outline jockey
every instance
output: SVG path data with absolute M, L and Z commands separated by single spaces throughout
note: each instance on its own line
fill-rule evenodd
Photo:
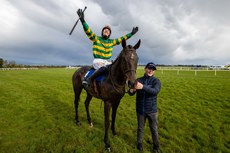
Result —
M 111 32 L 111 28 L 108 26 L 106 26 L 102 28 L 101 37 L 94 34 L 94 32 L 93 32 L 85 21 L 84 18 L 84 12 L 81 10 L 83 9 L 78 9 L 77 13 L 83 26 L 83 28 L 86 34 L 91 41 L 93 41 L 93 54 L 94 58 L 93 62 L 93 66 L 96 70 L 88 79 L 83 81 L 83 84 L 90 85 L 91 85 L 93 80 L 98 76 L 103 74 L 104 73 L 109 69 L 106 67 L 112 63 L 108 61 L 111 57 L 112 56 L 113 46 L 119 45 L 122 41 L 122 39 L 125 39 L 126 40 L 133 36 L 138 30 L 138 27 L 134 27 L 132 30 L 132 32 L 125 35 L 119 38 L 115 39 L 109 39 L 110 36 L 112 31 Z

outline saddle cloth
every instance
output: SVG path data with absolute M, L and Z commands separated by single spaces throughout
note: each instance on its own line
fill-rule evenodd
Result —
M 85 78 L 83 79 L 87 79 L 89 77 L 94 73 L 95 69 L 93 68 L 92 68 L 85 74 Z M 96 78 L 96 82 L 100 82 L 106 79 L 105 78 L 106 73 L 101 75 L 97 77 Z

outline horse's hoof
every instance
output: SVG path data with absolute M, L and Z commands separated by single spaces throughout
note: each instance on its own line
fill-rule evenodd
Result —
M 112 133 L 115 137 L 117 134 L 114 130 Z
M 92 122 L 89 124 L 92 129 L 93 127 L 93 123 Z
M 82 126 L 81 125 L 80 121 L 76 121 L 76 125 L 78 126 Z
M 111 128 L 112 133 L 114 136 L 117 135 L 117 134 L 114 128 Z
M 106 153 L 107 152 L 111 152 L 111 148 L 110 147 L 106 147 L 108 148 L 105 148 Z

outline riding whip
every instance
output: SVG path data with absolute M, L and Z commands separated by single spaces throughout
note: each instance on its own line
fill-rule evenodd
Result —
M 71 35 L 77 24 L 80 19 L 81 15 L 75 23 L 69 34 L 70 35 Z M 87 9 L 86 5 L 83 11 L 83 12 Z

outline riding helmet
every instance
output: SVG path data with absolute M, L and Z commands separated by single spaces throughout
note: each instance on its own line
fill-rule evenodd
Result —
M 111 29 L 109 25 L 105 25 L 102 29 L 101 35 L 103 36 L 103 31 L 104 29 L 108 29 L 110 31 L 110 35 L 107 37 L 109 38 L 111 34 L 112 30 L 111 32 Z

